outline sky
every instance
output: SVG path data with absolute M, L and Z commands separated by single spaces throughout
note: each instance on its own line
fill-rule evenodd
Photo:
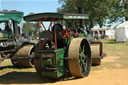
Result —
M 62 6 L 58 3 L 58 0 L 0 0 L 0 10 L 15 10 L 19 11 L 24 12 L 24 16 L 25 16 L 32 12 L 34 13 L 49 12 L 55 12 L 58 10 L 56 9 Z M 21 25 L 22 28 L 23 23 L 19 24 Z M 0 24 L 0 28 L 1 27 L 4 25 L 1 26 Z
M 0 10 L 5 10 L 3 9 L 8 10 L 15 10 L 19 11 L 24 12 L 24 14 L 25 16 L 29 14 L 31 12 L 35 13 L 48 12 L 55 12 L 58 10 L 56 9 L 62 6 L 58 3 L 58 0 L 0 0 Z M 111 27 L 113 28 L 114 27 L 118 24 L 120 23 L 114 23 Z M 94 26 L 97 28 L 98 28 L 98 26 Z
M 0 0 L 0 10 L 6 9 L 9 10 L 15 10 L 24 12 L 24 15 L 27 15 L 31 12 L 37 13 L 44 12 L 56 12 L 57 8 L 61 7 L 60 6 L 60 3 L 59 5 L 58 0 Z

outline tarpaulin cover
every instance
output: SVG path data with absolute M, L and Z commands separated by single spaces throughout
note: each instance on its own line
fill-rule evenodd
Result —
M 17 22 L 20 22 L 21 21 L 23 16 L 23 12 L 11 11 L 0 11 L 0 22 L 6 21 L 13 20 Z

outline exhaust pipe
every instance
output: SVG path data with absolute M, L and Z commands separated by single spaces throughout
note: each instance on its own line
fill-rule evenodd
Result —
M 80 22 L 80 28 L 84 29 L 84 25 L 85 21 L 84 19 L 80 19 L 79 24 Z M 77 7 L 79 14 L 84 14 L 84 8 L 82 7 Z

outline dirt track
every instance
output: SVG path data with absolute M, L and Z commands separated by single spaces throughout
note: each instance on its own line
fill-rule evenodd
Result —
M 124 69 L 123 70 L 121 69 L 120 69 L 116 70 L 118 69 L 112 70 L 104 69 L 104 70 L 92 72 L 91 73 L 87 78 L 77 79 L 75 80 L 63 81 L 55 83 L 53 84 L 58 85 L 128 85 L 128 76 L 127 72 L 128 74 L 128 69 Z M 50 84 L 45 84 L 48 85 Z
M 91 71 L 90 75 L 88 77 L 79 79 L 74 79 L 63 81 L 61 81 L 53 83 L 45 83 L 45 85 L 128 85 L 128 69 L 109 69 L 105 68 L 101 70 L 97 70 Z M 114 62 L 120 57 L 116 57 L 111 56 L 104 58 L 102 61 L 102 63 L 107 62 Z M 117 65 L 118 68 L 120 65 Z
M 47 82 L 46 84 L 46 79 L 44 83 L 42 79 L 42 84 L 41 82 L 36 84 L 32 84 L 34 85 L 40 84 L 45 85 L 128 85 L 128 76 L 127 72 L 128 74 L 128 69 L 117 69 L 111 70 L 106 69 L 99 71 L 91 72 L 89 76 L 85 78 L 77 79 L 73 79 L 69 80 L 71 79 L 65 81 L 51 82 L 52 83 Z M 25 85 L 27 84 L 23 84 L 21 85 Z M 31 80 L 34 81 L 34 79 Z M 17 80 L 17 82 L 17 83 L 19 82 Z M 16 85 L 20 85 L 18 84 L 16 84 Z M 29 83 L 31 84 L 33 83 Z M 13 85 L 12 83 L 11 85 Z M 27 79 L 26 80 L 27 82 Z M 15 80 L 14 81 L 16 82 Z
M 34 69 L 31 69 L 34 71 L 30 72 L 27 72 L 27 69 L 25 74 L 25 72 L 19 72 L 19 73 L 14 71 L 14 70 L 11 72 L 6 73 L 6 74 L 1 77 L 0 78 L 0 84 L 15 85 L 13 84 L 18 85 L 19 85 L 19 83 L 23 85 L 30 84 L 35 85 L 39 84 L 44 85 L 128 85 L 128 67 L 127 69 L 123 69 L 117 68 L 111 69 L 109 67 L 109 69 L 105 67 L 101 69 L 98 68 L 100 68 L 98 65 L 97 67 L 93 67 L 91 73 L 90 71 L 90 75 L 88 77 L 77 79 L 72 78 L 62 81 L 56 81 L 56 82 L 52 80 L 42 79 L 36 74 Z M 116 57 L 110 56 L 112 57 L 107 57 L 102 60 L 102 62 L 103 64 L 107 62 L 114 62 L 120 57 Z M 118 68 L 120 65 L 117 65 Z M 8 78 L 7 80 L 6 78 L 8 77 Z M 5 78 L 6 79 L 6 80 L 3 79 Z

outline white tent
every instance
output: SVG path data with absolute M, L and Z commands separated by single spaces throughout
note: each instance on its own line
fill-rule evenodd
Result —
M 128 40 L 128 21 L 125 21 L 125 22 L 117 26 L 115 32 L 115 38 L 117 42 L 127 42 Z

